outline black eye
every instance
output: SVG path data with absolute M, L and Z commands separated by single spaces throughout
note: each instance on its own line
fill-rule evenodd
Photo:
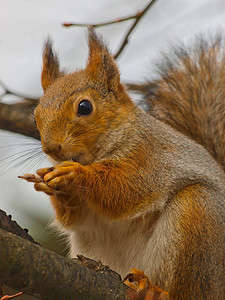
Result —
M 88 100 L 85 99 L 81 101 L 78 105 L 78 115 L 82 116 L 84 115 L 88 115 L 92 113 L 93 109 L 92 103 Z

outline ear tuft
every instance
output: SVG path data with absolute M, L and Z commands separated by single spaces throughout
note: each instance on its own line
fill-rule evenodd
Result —
M 92 52 L 101 51 L 106 51 L 108 52 L 107 46 L 104 43 L 102 37 L 101 37 L 97 35 L 95 30 L 94 30 L 93 26 L 88 26 L 88 37 L 89 51 L 89 55 L 91 55 L 94 53 Z
M 86 70 L 91 80 L 97 83 L 102 85 L 104 90 L 116 90 L 120 82 L 120 76 L 118 68 L 114 60 L 102 38 L 97 35 L 93 27 L 89 26 L 88 29 L 89 54 Z
M 57 55 L 54 53 L 52 45 L 52 41 L 49 37 L 45 42 L 44 46 L 43 55 L 43 66 L 42 70 L 41 79 L 42 86 L 44 91 L 46 91 L 49 86 L 60 76 L 60 72 L 59 61 Z

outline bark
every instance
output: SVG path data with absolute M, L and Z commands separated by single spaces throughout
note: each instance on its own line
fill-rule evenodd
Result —
M 8 215 L 3 211 L 0 208 L 0 228 L 12 233 L 16 234 L 16 235 L 21 237 L 33 243 L 38 244 L 28 233 L 28 229 L 24 228 L 26 229 L 21 228 L 16 222 L 12 220 L 12 216 L 10 215 L 6 216 Z
M 0 129 L 7 130 L 11 132 L 13 132 L 21 134 L 38 139 L 40 139 L 39 133 L 34 122 L 34 120 L 33 111 L 37 104 L 36 100 L 25 99 L 25 101 L 21 103 L 11 104 L 11 105 L 3 103 L 0 103 Z
M 119 275 L 107 268 L 99 268 L 99 271 L 95 271 L 80 264 L 74 260 L 65 258 L 53 252 L 47 250 L 38 245 L 24 239 L 2 229 L 0 229 L 0 282 L 4 283 L 13 288 L 42 299 L 81 299 L 129 299 L 125 297 L 130 293 L 130 289 L 122 283 Z

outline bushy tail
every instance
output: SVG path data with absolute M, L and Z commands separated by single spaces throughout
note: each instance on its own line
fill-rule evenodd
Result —
M 128 89 L 141 92 L 148 104 L 148 110 L 150 114 L 188 136 L 204 146 L 223 168 L 225 171 L 225 48 L 222 38 L 216 37 L 213 41 L 207 42 L 202 39 L 198 39 L 193 48 L 188 50 L 182 47 L 173 51 L 172 57 L 164 57 L 162 63 L 158 66 L 159 79 L 139 85 L 128 85 Z

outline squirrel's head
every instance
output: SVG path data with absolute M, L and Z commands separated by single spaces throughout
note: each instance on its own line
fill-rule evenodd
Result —
M 120 76 L 118 68 L 112 56 L 103 42 L 90 27 L 88 36 L 89 44 L 89 55 L 86 68 L 70 74 L 66 74 L 60 70 L 59 61 L 57 56 L 52 49 L 52 44 L 49 39 L 45 44 L 43 55 L 43 66 L 41 80 L 44 93 L 35 111 L 35 119 L 40 133 L 43 151 L 57 161 L 72 160 L 85 164 L 91 162 L 97 146 L 101 147 L 100 137 L 105 136 L 105 133 L 114 128 L 124 119 L 129 109 L 133 109 L 133 104 L 120 81 Z

